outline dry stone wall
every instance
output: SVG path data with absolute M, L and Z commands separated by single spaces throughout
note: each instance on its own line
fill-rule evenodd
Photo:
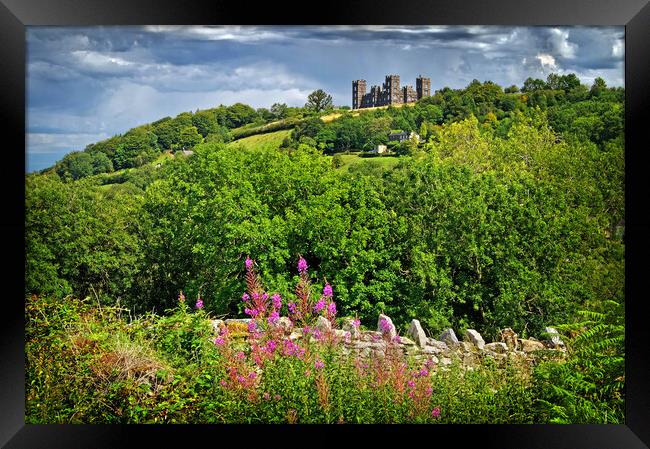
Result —
M 452 328 L 444 330 L 437 339 L 428 337 L 417 319 L 411 321 L 406 336 L 399 336 L 389 316 L 379 314 L 376 331 L 360 330 L 351 319 L 343 319 L 340 329 L 333 328 L 331 322 L 321 316 L 312 330 L 306 333 L 303 328 L 294 328 L 288 317 L 281 317 L 276 325 L 281 327 L 285 336 L 292 340 L 302 340 L 307 337 L 312 341 L 319 339 L 327 339 L 339 345 L 343 354 L 353 354 L 362 358 L 385 355 L 389 349 L 406 357 L 412 357 L 418 360 L 431 359 L 436 365 L 444 367 L 450 365 L 455 361 L 470 369 L 482 362 L 485 358 L 489 358 L 501 364 L 513 359 L 533 364 L 540 358 L 552 354 L 565 356 L 565 346 L 556 329 L 546 327 L 546 332 L 551 336 L 551 340 L 521 339 L 510 327 L 501 332 L 500 341 L 486 343 L 480 333 L 472 329 L 467 329 L 460 340 Z M 251 319 L 211 320 L 216 334 L 226 325 L 231 336 L 238 337 L 248 337 L 248 324 Z

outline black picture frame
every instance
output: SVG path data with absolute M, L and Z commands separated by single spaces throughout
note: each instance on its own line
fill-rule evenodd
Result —
M 358 437 L 366 445 L 373 439 L 386 444 L 391 437 L 398 436 L 400 440 L 388 444 L 411 444 L 412 439 L 423 439 L 422 444 L 464 445 L 470 443 L 502 448 L 647 448 L 650 443 L 650 399 L 648 353 L 649 332 L 643 311 L 645 270 L 650 222 L 645 204 L 649 191 L 642 156 L 647 147 L 645 130 L 650 104 L 648 96 L 650 8 L 647 0 L 576 0 L 569 3 L 561 0 L 453 1 L 407 1 L 378 4 L 372 1 L 332 1 L 320 4 L 320 9 L 272 2 L 253 4 L 249 2 L 146 0 L 112 1 L 86 0 L 0 0 L 0 115 L 5 133 L 13 138 L 14 145 L 6 144 L 0 165 L 2 188 L 6 206 L 0 222 L 9 253 L 5 255 L 5 290 L 0 327 L 0 444 L 10 448 L 35 447 L 118 447 L 140 445 L 198 444 L 196 440 L 206 438 L 212 444 L 267 444 L 275 439 L 282 445 L 314 443 L 314 433 L 329 436 L 335 445 L 342 438 Z M 282 426 L 175 426 L 53 425 L 25 425 L 24 320 L 24 218 L 24 191 L 25 157 L 20 148 L 25 148 L 25 27 L 32 25 L 144 25 L 148 24 L 305 24 L 394 24 L 503 25 L 625 25 L 626 150 L 626 425 L 350 426 L 312 426 L 307 429 Z M 238 438 L 239 442 L 228 442 L 227 438 Z M 452 443 L 443 443 L 443 438 L 450 438 Z

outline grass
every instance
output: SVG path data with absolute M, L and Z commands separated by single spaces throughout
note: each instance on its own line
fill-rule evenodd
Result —
M 343 170 L 349 170 L 351 166 L 358 164 L 367 164 L 381 167 L 385 169 L 390 169 L 396 166 L 400 160 L 400 158 L 391 156 L 383 157 L 367 157 L 369 158 L 361 157 L 356 154 L 341 154 L 340 156 L 344 164 L 338 169 Z
M 238 146 L 240 145 L 248 149 L 274 150 L 279 148 L 282 142 L 291 132 L 291 130 L 282 130 L 263 134 L 257 134 L 234 141 L 228 144 L 230 146 Z

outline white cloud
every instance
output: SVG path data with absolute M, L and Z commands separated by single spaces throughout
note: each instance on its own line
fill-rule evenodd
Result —
M 617 40 L 612 46 L 612 56 L 615 57 L 622 57 L 624 53 L 624 41 L 622 40 Z
M 557 65 L 555 59 L 552 55 L 548 54 L 538 53 L 535 58 L 539 61 L 542 66 L 543 67 L 552 69 L 556 69 Z
M 261 27 L 229 26 L 147 26 L 143 29 L 148 32 L 156 33 L 160 33 L 168 35 L 172 34 L 180 38 L 217 41 L 235 41 L 243 43 L 276 40 L 282 40 L 287 38 L 286 34 Z
M 553 50 L 563 57 L 569 59 L 575 58 L 578 45 L 569 41 L 569 31 L 557 28 L 553 28 L 550 30 L 551 34 L 550 41 L 553 47 Z

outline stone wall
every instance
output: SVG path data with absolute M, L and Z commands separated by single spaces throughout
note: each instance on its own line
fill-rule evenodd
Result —
M 447 329 L 436 339 L 427 336 L 417 319 L 412 320 L 405 337 L 398 335 L 390 317 L 380 314 L 378 318 L 377 330 L 359 330 L 351 319 L 343 319 L 340 329 L 334 328 L 326 318 L 320 317 L 314 327 L 307 332 L 302 328 L 294 328 L 288 317 L 281 317 L 276 325 L 281 327 L 284 335 L 292 340 L 301 340 L 308 338 L 312 341 L 329 339 L 330 342 L 340 345 L 343 354 L 353 354 L 363 358 L 385 355 L 389 351 L 420 360 L 431 359 L 436 365 L 444 367 L 450 365 L 455 361 L 470 369 L 479 364 L 484 358 L 489 358 L 500 364 L 513 359 L 532 364 L 542 357 L 559 355 L 564 356 L 566 352 L 564 344 L 555 329 L 548 327 L 545 332 L 552 338 L 542 341 L 533 338 L 521 339 L 511 328 L 503 329 L 498 342 L 486 342 L 476 330 L 468 329 L 460 340 L 453 329 Z M 227 326 L 231 336 L 244 338 L 248 336 L 248 324 L 251 319 L 212 320 L 213 329 L 218 333 L 223 326 Z

